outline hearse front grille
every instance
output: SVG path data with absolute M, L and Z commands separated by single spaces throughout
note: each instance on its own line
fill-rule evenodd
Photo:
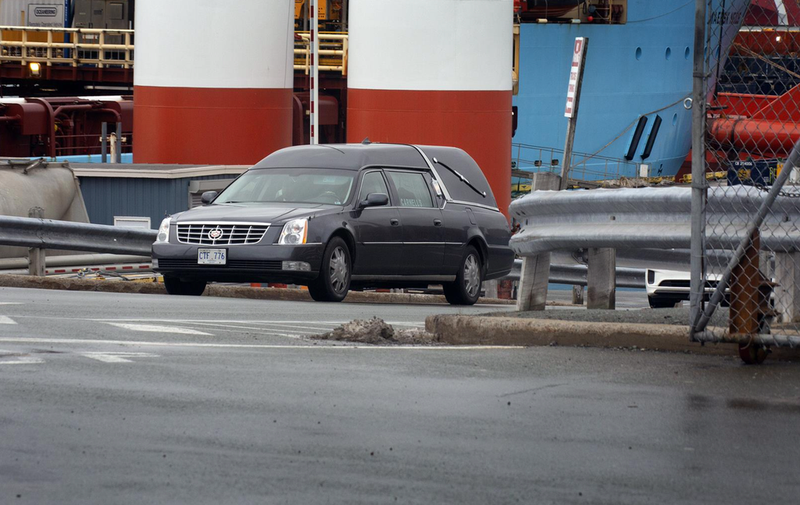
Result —
M 233 224 L 222 222 L 218 223 L 188 223 L 184 224 L 178 223 L 177 228 L 177 235 L 179 243 L 199 245 L 252 245 L 261 241 L 270 225 L 266 223 L 239 223 Z

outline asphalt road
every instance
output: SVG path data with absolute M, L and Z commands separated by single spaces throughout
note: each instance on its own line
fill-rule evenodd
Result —
M 800 464 L 800 364 L 771 361 L 760 367 L 741 366 L 739 359 L 664 353 L 565 348 L 526 348 L 374 347 L 311 341 L 302 336 L 353 318 L 375 315 L 407 327 L 419 326 L 427 314 L 460 311 L 447 306 L 404 306 L 330 304 L 8 289 L 0 289 L 0 503 L 70 504 L 183 503 L 420 503 L 699 503 L 797 503 L 800 492 L 796 471 Z M 505 309 L 485 306 L 465 310 L 478 313 Z

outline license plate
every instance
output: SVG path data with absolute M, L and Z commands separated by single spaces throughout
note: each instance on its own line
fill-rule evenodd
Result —
M 226 249 L 198 249 L 198 264 L 211 265 L 225 265 L 227 260 L 227 253 Z

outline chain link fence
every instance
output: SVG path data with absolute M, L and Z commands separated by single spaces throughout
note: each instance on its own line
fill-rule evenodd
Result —
M 693 190 L 702 192 L 702 198 L 693 203 L 693 242 L 692 319 L 693 339 L 697 341 L 738 343 L 740 355 L 746 363 L 762 362 L 772 347 L 800 347 L 800 171 L 800 152 L 796 146 L 800 138 L 800 58 L 797 51 L 800 35 L 795 28 L 785 26 L 763 27 L 740 27 L 746 20 L 747 0 L 740 3 L 702 0 L 697 3 L 698 19 L 706 19 L 703 27 L 705 52 L 695 61 L 695 71 L 702 67 L 702 85 L 695 73 L 695 107 L 701 106 L 703 114 L 695 116 L 695 149 L 693 179 Z M 698 117 L 706 123 L 698 126 Z

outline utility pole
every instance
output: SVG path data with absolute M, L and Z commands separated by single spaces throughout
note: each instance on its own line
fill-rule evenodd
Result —
M 565 190 L 567 186 L 577 122 L 583 76 L 589 39 L 585 37 L 577 37 L 575 41 L 569 81 L 565 115 L 568 119 L 568 125 L 562 163 L 560 190 Z
M 317 0 L 308 0 L 308 6 L 310 11 L 308 16 L 311 20 L 310 29 L 310 52 L 311 64 L 310 87 L 310 144 L 314 145 L 318 144 L 319 125 L 318 124 L 318 105 L 319 93 L 318 84 L 319 72 L 318 61 L 319 51 L 318 28 L 318 15 Z

